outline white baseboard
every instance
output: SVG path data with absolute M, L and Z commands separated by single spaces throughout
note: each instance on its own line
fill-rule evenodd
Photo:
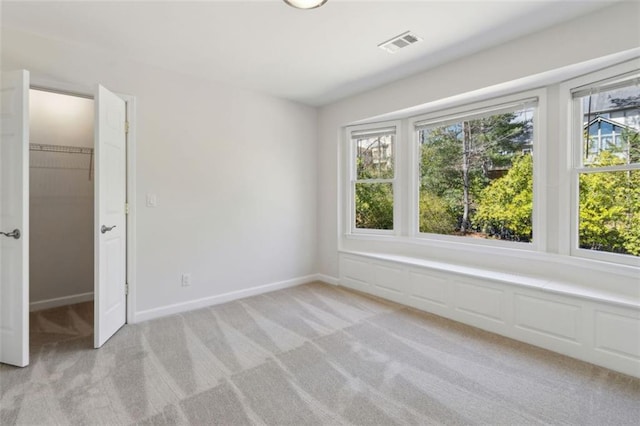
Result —
M 68 305 L 90 301 L 94 300 L 94 292 L 89 292 L 87 293 L 77 294 L 73 295 L 55 298 L 33 302 L 30 303 L 29 308 L 30 311 L 37 311 L 52 308 Z
M 324 274 L 320 273 L 316 274 L 316 280 L 319 281 L 336 286 L 339 285 L 339 279 L 336 277 L 329 276 Z
M 267 284 L 237 291 L 230 292 L 218 295 L 170 305 L 136 312 L 135 317 L 127 319 L 129 323 L 136 323 L 149 320 L 174 314 L 193 310 L 224 303 L 239 299 L 257 295 L 308 283 L 319 280 L 318 274 L 313 274 L 305 276 L 283 281 Z

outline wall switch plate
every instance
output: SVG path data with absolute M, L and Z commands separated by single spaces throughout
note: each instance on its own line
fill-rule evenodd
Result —
M 192 285 L 191 284 L 191 274 L 189 273 L 183 273 L 181 277 L 181 284 L 183 287 Z
M 147 207 L 157 207 L 158 202 L 156 194 L 150 194 L 150 193 L 146 195 L 146 203 Z

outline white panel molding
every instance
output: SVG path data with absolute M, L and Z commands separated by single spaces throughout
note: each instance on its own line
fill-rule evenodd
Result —
M 32 302 L 30 303 L 29 308 L 30 312 L 36 311 L 58 307 L 68 305 L 91 301 L 94 299 L 94 294 L 95 293 L 91 292 L 84 293 L 78 294 L 55 298 Z
M 449 303 L 450 298 L 447 289 L 447 280 L 446 276 L 435 274 L 430 274 L 413 271 L 408 271 L 408 280 L 409 296 L 415 299 L 424 301 L 442 307 L 446 307 Z
M 580 293 L 573 295 L 568 291 L 558 294 L 557 287 L 572 288 L 569 283 L 560 283 L 556 286 L 548 286 L 549 282 L 514 275 L 511 283 L 509 274 L 484 270 L 477 276 L 474 269 L 431 262 L 421 264 L 414 259 L 395 256 L 387 258 L 381 255 L 341 252 L 339 256 L 339 285 L 368 293 L 479 328 L 633 376 L 640 377 L 640 300 L 634 305 L 627 300 L 622 305 L 616 298 L 599 300 L 592 294 L 586 296 Z
M 370 288 L 371 286 L 371 276 L 373 272 L 371 263 L 364 259 L 359 260 L 351 258 L 341 259 L 340 268 L 340 283 L 345 283 L 348 287 L 367 292 L 371 292 Z
M 610 353 L 631 359 L 640 362 L 640 322 L 637 316 L 635 317 L 597 310 L 595 313 L 596 326 L 595 327 L 595 348 L 599 351 Z M 615 329 L 615 333 L 610 332 Z
M 572 343 L 579 343 L 579 332 L 581 328 L 581 306 L 574 304 L 562 303 L 544 298 L 527 295 L 525 294 L 515 293 L 515 327 L 552 338 Z
M 136 312 L 133 318 L 128 321 L 130 323 L 136 323 L 166 316 L 178 313 L 185 312 L 249 297 L 312 282 L 318 280 L 318 274 L 313 274 L 288 280 L 257 286 L 246 289 L 188 301 Z
M 389 265 L 374 265 L 373 287 L 372 292 L 381 297 L 394 301 L 398 301 L 401 303 L 402 299 L 406 293 L 405 287 L 407 282 L 406 275 L 406 271 L 401 268 L 394 267 Z
M 315 275 L 315 281 L 320 281 L 328 284 L 335 285 L 337 286 L 339 283 L 339 279 L 336 277 L 331 276 L 324 274 L 319 273 Z
M 504 324 L 506 320 L 504 312 L 505 296 L 504 291 L 481 281 L 476 283 L 471 280 L 455 280 L 454 305 L 456 310 L 464 313 L 469 314 L 491 321 Z

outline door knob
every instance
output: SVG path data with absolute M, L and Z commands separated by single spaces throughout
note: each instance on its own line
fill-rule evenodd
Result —
M 102 225 L 101 229 L 101 233 L 103 234 L 107 232 L 112 230 L 112 229 L 116 227 L 116 225 L 109 227 Z
M 19 239 L 21 235 L 21 233 L 19 229 L 15 229 L 12 231 L 7 233 L 5 232 L 0 232 L 0 234 L 8 237 L 12 237 L 16 239 Z

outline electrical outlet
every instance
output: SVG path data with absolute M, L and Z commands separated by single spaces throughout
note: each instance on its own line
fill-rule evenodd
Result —
M 183 287 L 186 286 L 190 286 L 191 284 L 191 274 L 189 273 L 183 273 L 181 277 L 181 284 Z

